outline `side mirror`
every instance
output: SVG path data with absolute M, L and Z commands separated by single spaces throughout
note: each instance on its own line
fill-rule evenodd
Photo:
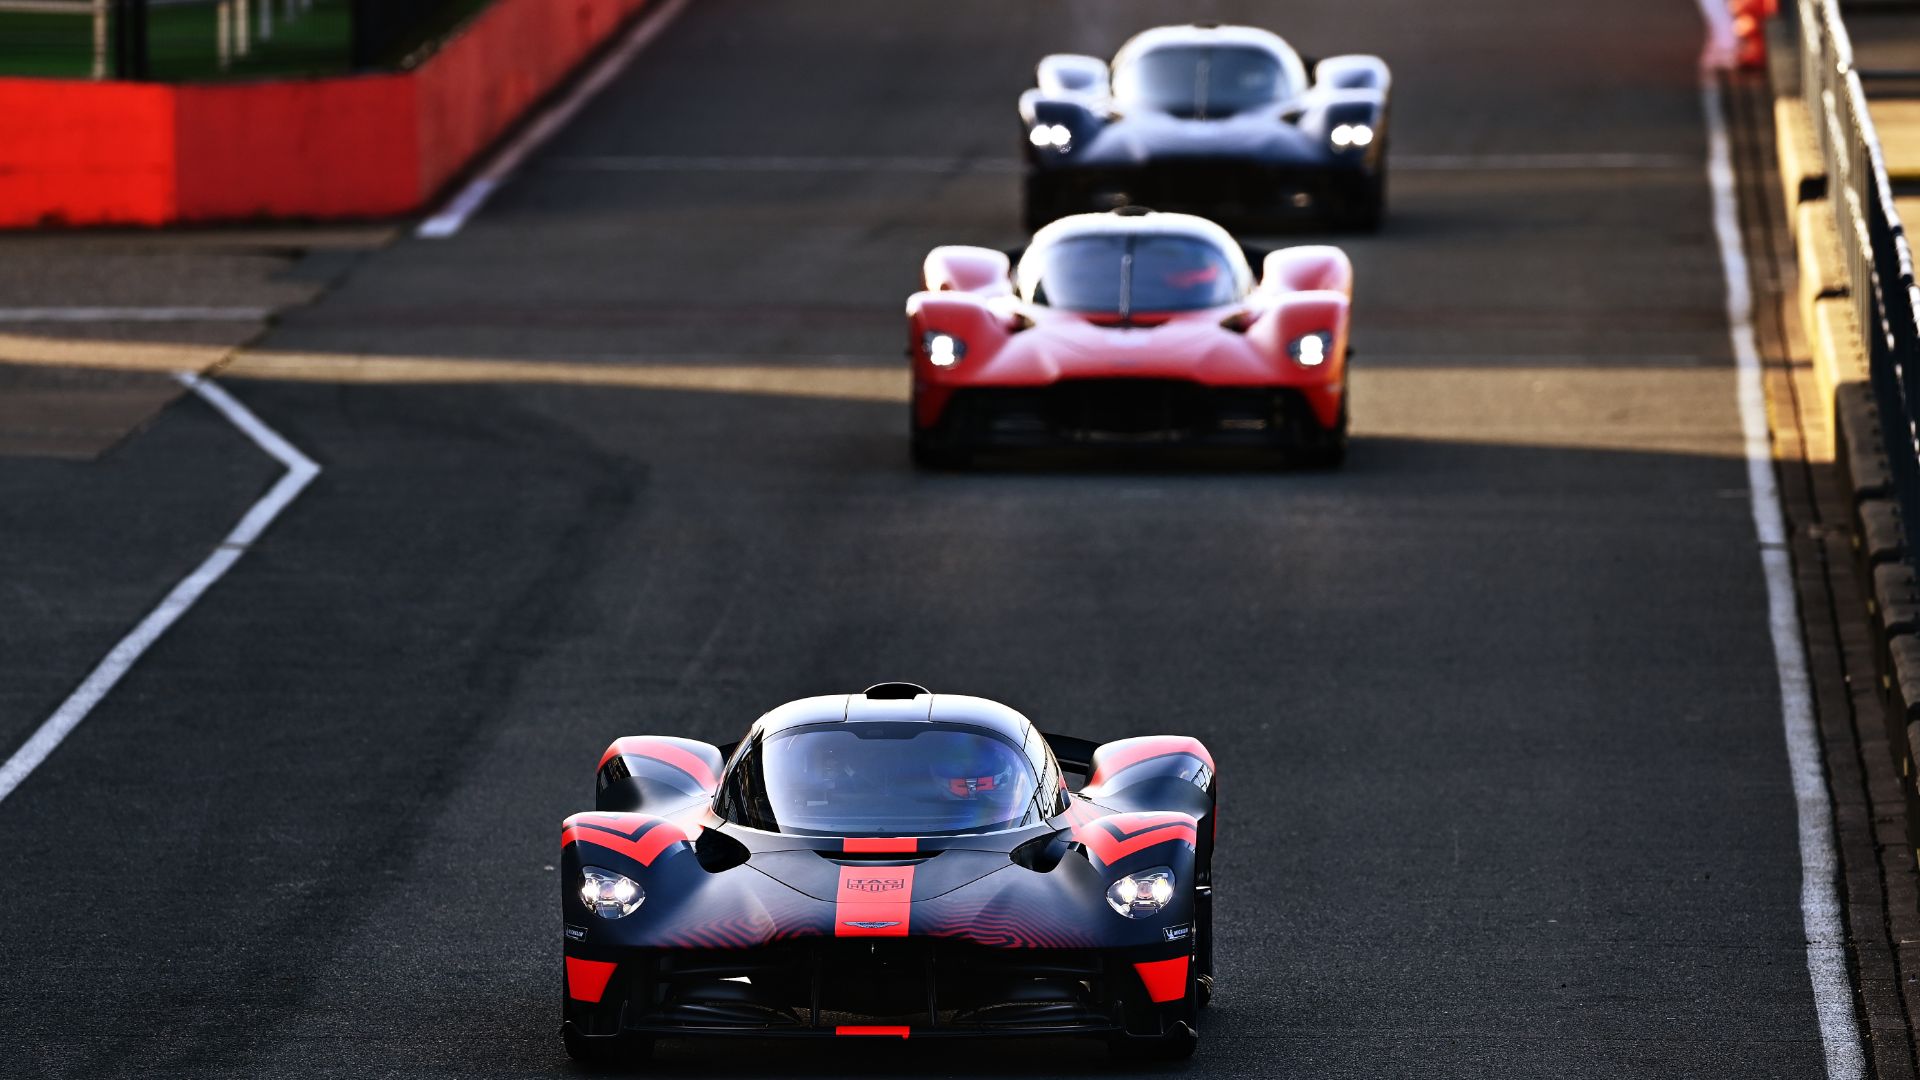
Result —
M 925 290 L 933 292 L 964 292 L 986 297 L 1012 294 L 1011 260 L 1005 253 L 991 249 L 965 246 L 943 246 L 934 249 L 923 263 L 923 279 Z
M 615 740 L 603 756 L 596 773 L 596 810 L 616 812 L 644 812 L 662 816 L 714 796 L 725 761 L 717 747 L 693 740 L 666 736 L 629 736 Z
M 1352 296 L 1353 272 L 1350 260 L 1342 250 L 1334 246 L 1309 245 L 1285 248 L 1268 253 L 1264 261 L 1259 291 L 1271 295 L 1312 291 L 1330 291 Z
M 1372 90 L 1384 95 L 1390 90 L 1391 77 L 1386 63 L 1377 56 L 1353 54 L 1327 58 L 1313 65 L 1315 90 Z
M 1106 62 L 1096 57 L 1071 54 L 1053 54 L 1042 59 L 1037 68 L 1037 85 L 1045 96 L 1056 98 L 1104 99 L 1110 95 L 1109 69 Z

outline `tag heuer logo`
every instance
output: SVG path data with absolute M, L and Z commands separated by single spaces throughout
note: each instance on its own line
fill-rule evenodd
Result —
M 848 921 L 843 924 L 855 928 L 873 930 L 884 929 L 900 925 L 898 921 Z
M 855 878 L 845 881 L 844 888 L 853 891 L 875 893 L 903 890 L 907 884 L 905 880 L 897 878 Z

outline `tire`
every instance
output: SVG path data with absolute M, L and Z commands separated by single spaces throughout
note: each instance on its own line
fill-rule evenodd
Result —
M 1383 224 L 1387 202 L 1387 168 L 1383 150 L 1380 167 L 1374 174 L 1362 178 L 1349 189 L 1338 213 L 1335 224 L 1343 230 L 1364 233 L 1378 232 Z
M 1308 469 L 1328 471 L 1340 468 L 1345 462 L 1349 441 L 1348 430 L 1349 426 L 1347 398 L 1343 396 L 1339 415 L 1333 430 L 1321 433 L 1312 443 L 1301 449 L 1297 456 L 1298 463 Z
M 1116 1036 L 1109 1041 L 1109 1051 L 1116 1058 L 1153 1062 L 1173 1062 L 1189 1060 L 1193 1055 L 1199 1042 L 1200 1011 L 1210 996 L 1211 979 L 1201 972 L 1201 929 L 1197 924 L 1189 964 L 1184 1018 L 1175 1022 L 1168 1031 L 1156 1037 Z
M 1179 1062 L 1191 1059 L 1196 1051 L 1199 1039 L 1197 1033 L 1185 1024 L 1177 1025 L 1174 1030 L 1157 1038 L 1122 1040 L 1109 1047 L 1115 1056 L 1150 1062 Z
M 593 1037 L 578 1034 L 570 1024 L 563 1028 L 563 1039 L 568 1056 L 575 1061 L 588 1066 L 634 1070 L 651 1058 L 654 1041 L 650 1038 L 628 1035 Z

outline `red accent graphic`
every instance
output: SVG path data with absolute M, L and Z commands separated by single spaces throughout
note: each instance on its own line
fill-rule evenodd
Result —
M 840 870 L 834 917 L 835 936 L 858 937 L 901 937 L 909 934 L 914 867 L 842 866 Z
M 840 1025 L 835 1028 L 836 1036 L 871 1036 L 909 1038 L 911 1030 L 908 1026 L 872 1026 Z
M 664 819 L 642 814 L 584 813 L 567 818 L 563 825 L 561 848 L 573 843 L 589 844 L 615 851 L 648 867 L 664 851 L 676 844 L 687 842 L 687 837 L 682 830 Z
M 602 768 L 616 756 L 630 756 L 646 758 L 664 763 L 685 772 L 708 790 L 717 787 L 718 781 L 708 763 L 699 756 L 665 739 L 643 736 L 617 738 L 604 753 L 597 767 Z
M 1090 854 L 1103 864 L 1111 865 L 1132 854 L 1165 843 L 1179 841 L 1197 847 L 1197 822 L 1192 816 L 1176 812 L 1148 812 L 1117 814 L 1089 820 L 1076 802 L 1068 814 L 1074 839 L 1086 846 Z
M 1162 1003 L 1180 1000 L 1187 992 L 1189 957 L 1181 956 L 1172 959 L 1148 962 L 1139 962 L 1134 965 L 1152 1002 Z
M 607 985 L 616 967 L 616 963 L 584 960 L 570 957 L 565 957 L 566 977 L 569 998 L 575 1000 L 597 1004 L 602 999 Z
M 1170 286 L 1183 289 L 1213 282 L 1219 278 L 1221 271 L 1218 265 L 1198 269 L 1166 274 L 1165 279 Z
M 1192 756 L 1205 763 L 1210 771 L 1216 768 L 1209 751 L 1199 740 L 1184 736 L 1151 736 L 1124 740 L 1104 746 L 1095 754 L 1095 770 L 1085 787 L 1094 788 L 1133 765 L 1159 757 L 1181 754 Z
M 847 853 L 916 853 L 918 849 L 918 838 L 869 837 L 871 838 L 851 837 L 843 840 L 843 851 Z

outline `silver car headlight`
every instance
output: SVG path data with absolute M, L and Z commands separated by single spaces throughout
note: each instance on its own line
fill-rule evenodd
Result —
M 631 914 L 643 904 L 646 897 L 644 889 L 636 882 L 622 875 L 593 866 L 586 866 L 582 868 L 583 878 L 579 893 L 582 904 L 603 919 L 618 919 Z
M 1315 367 L 1325 362 L 1330 354 L 1334 336 L 1328 332 L 1315 332 L 1296 339 L 1289 343 L 1287 350 L 1290 357 L 1302 366 Z
M 1330 142 L 1337 149 L 1354 149 L 1367 147 L 1374 139 L 1375 133 L 1372 127 L 1363 123 L 1337 124 L 1329 133 Z
M 1037 149 L 1053 149 L 1061 153 L 1067 153 L 1072 147 L 1072 131 L 1064 125 L 1039 123 L 1032 127 L 1029 134 L 1029 140 Z
M 1157 867 L 1120 878 L 1109 887 L 1106 894 L 1107 901 L 1116 913 L 1132 918 L 1146 918 L 1160 913 L 1171 901 L 1175 892 L 1175 879 L 1172 870 L 1166 867 Z
M 957 364 L 966 354 L 966 346 L 964 342 L 950 334 L 930 330 L 923 337 L 923 347 L 930 363 L 939 368 L 950 368 Z

